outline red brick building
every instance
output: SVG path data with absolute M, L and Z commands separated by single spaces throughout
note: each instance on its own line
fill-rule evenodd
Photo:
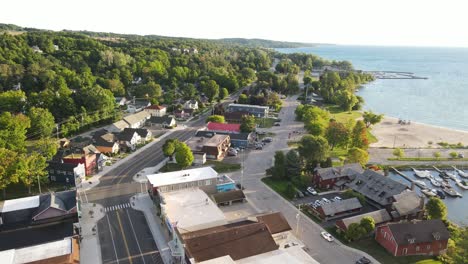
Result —
M 420 255 L 438 255 L 444 253 L 447 248 L 448 239 L 451 237 L 446 227 L 442 221 L 437 219 L 438 220 L 415 221 L 399 223 L 393 223 L 379 226 L 376 228 L 375 237 L 376 241 L 390 253 L 395 256 Z
M 240 133 L 240 124 L 230 124 L 224 123 L 208 122 L 207 127 L 208 130 L 218 132 L 223 132 Z
M 80 164 L 80 163 L 85 165 L 85 169 L 86 173 L 87 176 L 91 175 L 97 171 L 97 158 L 96 154 L 92 153 L 84 154 L 78 154 L 74 153 L 63 157 L 62 159 L 64 163 L 76 164 Z
M 313 184 L 317 187 L 321 189 L 332 189 L 336 187 L 340 188 L 344 186 L 345 183 L 353 179 L 355 175 L 363 172 L 362 166 L 358 163 L 354 163 L 348 164 L 340 167 L 320 168 L 315 169 L 314 173 L 312 177 Z

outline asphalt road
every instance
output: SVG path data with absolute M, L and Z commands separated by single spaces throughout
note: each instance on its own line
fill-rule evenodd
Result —
M 104 206 L 106 215 L 98 222 L 97 226 L 102 258 L 102 263 L 126 263 L 135 264 L 164 263 L 149 228 L 144 215 L 142 212 L 132 209 L 130 205 L 130 198 L 137 193 L 141 192 L 141 185 L 133 181 L 133 176 L 143 169 L 147 167 L 155 166 L 165 158 L 162 152 L 162 146 L 166 140 L 161 140 L 148 148 L 135 155 L 130 159 L 105 174 L 101 177 L 98 185 L 87 192 L 87 197 L 89 202 L 98 203 Z M 179 131 L 175 131 L 165 138 L 177 138 L 183 142 L 194 135 L 196 130 L 204 123 L 205 118 L 201 116 L 198 120 L 192 121 L 187 129 Z

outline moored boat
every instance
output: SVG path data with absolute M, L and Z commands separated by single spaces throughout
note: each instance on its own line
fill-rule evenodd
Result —
M 455 197 L 461 197 L 463 196 L 452 188 L 443 188 L 443 191 L 450 196 Z
M 465 171 L 460 170 L 453 166 L 454 170 L 462 177 L 468 178 L 468 173 L 464 172 Z
M 422 189 L 421 192 L 427 196 L 429 197 L 433 197 L 437 195 L 437 193 L 430 189 Z
M 422 188 L 426 188 L 426 183 L 424 181 L 420 180 L 414 180 L 414 183 L 421 187 Z
M 429 178 L 431 175 L 429 171 L 425 170 L 417 170 L 413 168 L 412 169 L 417 177 L 422 178 Z
M 438 181 L 433 177 L 431 177 L 430 180 L 431 184 L 435 186 L 436 187 L 441 187 L 442 185 L 443 184 L 439 181 Z
M 466 180 L 457 180 L 456 183 L 459 187 L 465 190 L 468 190 L 468 181 Z
M 440 190 L 436 190 L 436 192 L 437 196 L 441 199 L 445 199 L 446 196 L 445 196 L 444 192 Z

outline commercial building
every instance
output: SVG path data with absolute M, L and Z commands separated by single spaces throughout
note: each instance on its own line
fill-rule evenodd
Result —
M 210 138 L 217 134 L 225 135 L 229 135 L 232 148 L 233 147 L 241 147 L 246 148 L 250 145 L 252 145 L 255 141 L 255 133 L 240 133 L 222 132 L 218 132 L 207 130 L 200 130 L 196 133 L 195 137 L 199 137 Z
M 332 189 L 336 187 L 340 188 L 344 187 L 344 184 L 354 179 L 357 174 L 361 174 L 364 171 L 359 163 L 354 163 L 350 164 L 346 164 L 343 166 L 339 167 L 319 168 L 315 169 L 312 177 L 312 181 L 315 186 L 322 189 Z
M 212 122 L 208 122 L 207 125 L 207 130 L 217 132 L 225 132 L 236 133 L 240 133 L 240 124 L 234 124 L 222 123 Z
M 194 137 L 185 143 L 187 144 L 194 153 L 206 153 L 206 158 L 208 159 L 221 160 L 225 157 L 230 146 L 230 135 L 225 135 L 217 134 L 208 138 L 202 137 Z
M 424 215 L 425 200 L 423 196 L 418 195 L 415 191 L 406 190 L 401 193 L 393 196 L 393 204 L 391 205 L 391 209 L 390 214 L 394 221 L 408 220 L 417 219 L 421 219 Z
M 246 112 L 256 117 L 265 118 L 263 117 L 268 117 L 269 111 L 269 107 L 267 106 L 250 105 L 244 104 L 229 104 L 227 108 L 227 112 Z

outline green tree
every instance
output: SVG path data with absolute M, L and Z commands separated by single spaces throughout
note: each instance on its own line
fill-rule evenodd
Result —
M 162 147 L 163 151 L 163 154 L 167 157 L 169 157 L 172 161 L 172 156 L 174 155 L 176 148 L 177 143 L 178 145 L 178 140 L 176 139 L 169 139 L 167 140 L 166 140 Z
M 368 216 L 367 217 L 363 217 L 360 222 L 360 225 L 366 230 L 367 234 L 368 234 L 374 231 L 375 227 L 375 221 L 372 217 Z
M 31 187 L 35 181 L 43 181 L 46 179 L 47 173 L 45 170 L 47 166 L 46 159 L 40 153 L 34 152 L 30 154 L 23 154 L 19 161 L 17 173 L 20 181 L 25 184 L 28 189 L 28 193 L 31 194 Z
M 428 216 L 429 219 L 442 219 L 442 220 L 446 219 L 447 213 L 447 209 L 443 201 L 440 199 L 436 197 L 431 197 L 427 203 L 426 205 L 426 209 Z
M 175 157 L 177 164 L 178 164 L 183 168 L 185 168 L 189 166 L 193 163 L 194 158 L 193 154 L 191 150 L 185 143 L 181 142 L 180 141 L 177 145 L 176 143 Z
M 325 137 L 328 141 L 328 143 L 330 146 L 332 150 L 333 150 L 335 146 L 339 146 L 346 147 L 348 142 L 349 142 L 349 132 L 347 128 L 341 123 L 334 121 L 333 121 L 329 123 L 328 128 L 327 128 L 325 133 Z
M 367 151 L 354 147 L 355 148 L 351 148 L 348 152 L 347 161 L 349 163 L 359 163 L 362 165 L 360 166 L 365 166 L 367 163 L 369 159 L 369 155 Z
M 211 103 L 215 98 L 219 97 L 218 96 L 220 91 L 219 85 L 213 80 L 209 80 L 207 81 L 202 81 L 200 84 L 201 87 L 203 92 L 208 98 Z
M 437 151 L 433 153 L 433 156 L 437 159 L 439 159 L 441 157 L 441 153 L 438 151 Z
M 238 99 L 238 103 L 241 104 L 248 104 L 249 102 L 249 97 L 245 94 L 240 94 Z
M 352 197 L 358 198 L 359 202 L 363 205 L 366 203 L 366 199 L 365 196 L 360 193 L 357 192 L 351 189 L 347 189 L 343 194 L 344 197 L 349 198 L 354 198 Z
M 225 99 L 229 94 L 229 92 L 227 88 L 222 88 L 221 90 L 220 88 L 219 97 L 221 99 Z
M 24 152 L 26 149 L 25 145 L 26 135 L 27 130 L 30 126 L 30 121 L 28 117 L 22 114 L 14 115 L 8 112 L 4 112 L 0 114 L 0 148 L 4 148 L 18 152 Z
M 47 109 L 35 107 L 33 107 L 29 110 L 28 114 L 31 124 L 31 126 L 29 130 L 29 134 L 34 135 L 33 137 L 38 137 L 42 138 L 45 137 L 49 137 L 52 133 L 55 126 L 55 120 L 53 116 Z
M 376 114 L 375 114 L 371 111 L 367 112 L 366 110 L 362 116 L 367 128 L 368 128 L 372 125 L 374 125 L 378 123 L 382 120 L 384 116 L 381 113 L 380 115 Z
M 208 117 L 207 117 L 206 121 L 208 124 L 208 122 L 225 123 L 225 119 L 224 116 L 220 115 L 212 115 Z
M 56 139 L 50 138 L 42 138 L 38 140 L 37 140 L 32 148 L 32 150 L 39 153 L 43 156 L 48 160 L 52 159 L 52 157 L 56 155 L 59 146 Z
M 300 156 L 305 160 L 309 170 L 314 169 L 318 162 L 325 160 L 328 156 L 329 152 L 329 148 L 327 140 L 323 137 L 319 136 L 308 135 L 304 135 L 301 139 L 299 143 L 298 151 Z
M 336 100 L 338 105 L 345 111 L 351 111 L 352 108 L 359 102 L 357 97 L 352 93 L 349 91 L 343 90 L 345 91 L 342 91 L 338 92 Z
M 0 95 L 0 112 L 11 112 L 15 113 L 22 112 L 24 107 L 26 103 L 26 96 L 24 92 L 20 90 L 16 91 L 11 90 L 9 91 L 1 92 Z
M 404 158 L 405 153 L 403 149 L 399 148 L 395 148 L 392 153 L 396 158 L 401 159 L 403 156 Z
M 452 159 L 454 159 L 458 157 L 458 153 L 456 152 L 450 152 L 449 155 Z
M 351 133 L 351 146 L 366 150 L 367 148 L 368 150 L 369 142 L 367 135 L 367 129 L 365 124 L 362 120 L 358 120 L 354 126 Z
M 17 159 L 17 153 L 13 151 L 4 148 L 0 148 L 0 187 L 3 191 L 3 199 L 6 199 L 6 188 L 12 183 L 18 183 L 18 174 L 16 173 L 18 160 Z
M 272 172 L 272 176 L 277 179 L 284 179 L 286 176 L 286 162 L 284 153 L 281 151 L 276 151 L 274 157 L 274 164 Z
M 289 199 L 293 199 L 296 194 L 296 192 L 295 188 L 291 182 L 288 182 L 286 186 L 285 194 Z
M 347 230 L 345 234 L 346 238 L 350 241 L 360 240 L 363 236 L 364 237 L 367 233 L 366 229 L 359 224 L 357 223 L 353 223 L 349 225 Z
M 292 149 L 287 152 L 286 157 L 286 174 L 288 178 L 293 178 L 293 177 L 301 175 L 302 166 L 301 161 L 299 155 L 297 151 L 293 149 Z
M 251 115 L 245 115 L 241 117 L 243 118 L 242 119 L 240 128 L 241 132 L 246 133 L 253 132 L 255 129 L 256 128 L 255 117 Z

